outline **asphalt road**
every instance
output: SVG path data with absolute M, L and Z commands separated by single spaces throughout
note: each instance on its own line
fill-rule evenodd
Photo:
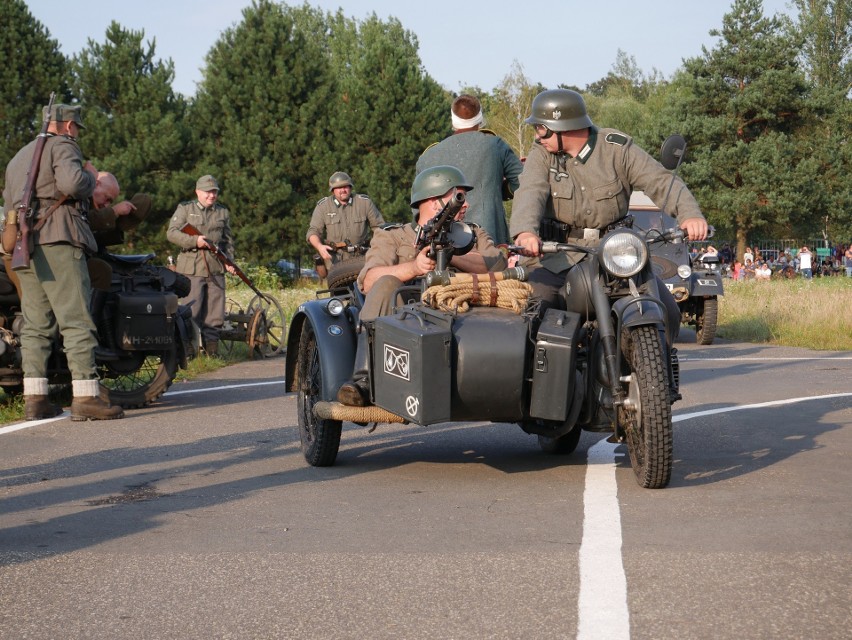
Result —
M 157 404 L 114 422 L 72 423 L 67 417 L 14 430 L 0 428 L 0 639 L 93 638 L 849 638 L 852 627 L 852 464 L 852 355 L 725 343 L 701 348 L 684 341 L 681 348 L 683 400 L 675 405 L 675 466 L 669 488 L 647 491 L 636 485 L 624 448 L 605 444 L 600 434 L 584 433 L 578 452 L 564 459 L 540 453 L 536 440 L 512 424 L 448 424 L 428 428 L 380 425 L 374 432 L 346 424 L 338 463 L 332 468 L 308 468 L 300 454 L 294 397 L 283 395 L 283 359 L 244 363 L 175 387 Z

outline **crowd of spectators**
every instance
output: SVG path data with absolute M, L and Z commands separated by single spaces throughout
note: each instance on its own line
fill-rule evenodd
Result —
M 710 244 L 700 247 L 693 245 L 691 253 L 693 261 L 702 259 L 705 255 L 718 255 L 723 275 L 734 280 L 763 280 L 802 277 L 808 279 L 815 277 L 841 276 L 852 277 L 852 244 L 839 244 L 829 250 L 828 256 L 822 249 L 818 251 L 809 249 L 807 245 L 800 248 L 787 248 L 782 250 L 770 249 L 761 250 L 758 246 L 746 246 L 742 258 L 738 259 L 734 250 L 729 243 L 724 242 L 719 249 Z

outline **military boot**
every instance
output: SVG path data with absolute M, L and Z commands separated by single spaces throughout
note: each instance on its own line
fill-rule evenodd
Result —
M 24 378 L 25 419 L 30 420 L 37 420 L 51 418 L 55 417 L 62 413 L 62 408 L 50 401 L 48 395 L 48 383 L 46 378 Z
M 100 420 L 110 420 L 124 417 L 124 412 L 121 407 L 112 405 L 99 397 L 100 386 L 98 380 L 72 380 L 74 395 L 71 406 L 71 421 Z
M 207 340 L 205 346 L 205 350 L 206 354 L 210 357 L 218 357 L 218 340 Z
M 352 379 L 341 386 L 337 395 L 338 402 L 348 406 L 366 406 L 370 404 L 369 353 L 369 337 L 367 328 L 362 326 L 358 338 Z

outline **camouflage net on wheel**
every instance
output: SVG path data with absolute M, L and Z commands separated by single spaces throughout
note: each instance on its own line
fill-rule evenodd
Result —
M 446 311 L 463 313 L 468 311 L 471 306 L 487 306 L 496 307 L 513 311 L 519 314 L 523 312 L 526 307 L 533 288 L 528 283 L 515 280 L 496 280 L 485 277 L 479 278 L 475 276 L 469 281 L 429 287 L 422 295 L 422 302 L 434 309 L 440 309 Z

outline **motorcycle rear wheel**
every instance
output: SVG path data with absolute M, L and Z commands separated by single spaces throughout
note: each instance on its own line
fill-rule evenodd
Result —
M 176 375 L 178 367 L 177 347 L 173 346 L 170 350 L 153 352 L 137 352 L 130 354 L 118 361 L 99 364 L 98 369 L 102 385 L 108 389 L 110 402 L 125 409 L 145 406 L 162 396 L 171 385 Z
M 314 405 L 322 399 L 321 395 L 323 384 L 323 372 L 314 329 L 307 321 L 300 334 L 297 368 L 297 413 L 302 452 L 307 462 L 312 466 L 330 466 L 334 464 L 339 448 L 342 430 L 342 422 L 338 420 L 322 419 L 316 417 L 313 412 Z
M 663 488 L 669 484 L 673 461 L 673 434 L 670 397 L 665 352 L 658 329 L 650 326 L 642 326 L 628 330 L 622 342 L 624 358 L 624 375 L 630 375 L 627 401 L 619 410 L 619 422 L 625 432 L 630 460 L 638 483 L 645 488 Z

